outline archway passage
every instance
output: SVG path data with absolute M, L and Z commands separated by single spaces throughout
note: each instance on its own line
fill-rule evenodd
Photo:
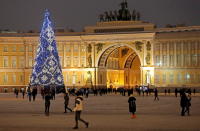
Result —
M 141 84 L 141 69 L 140 71 L 141 64 L 140 59 L 136 52 L 131 48 L 127 46 L 123 45 L 115 45 L 106 49 L 102 54 L 98 62 L 98 85 L 100 86 L 116 88 L 123 87 L 127 88 L 131 88 Z

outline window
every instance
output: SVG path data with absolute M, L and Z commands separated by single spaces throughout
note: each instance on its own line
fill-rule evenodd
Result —
M 172 74 L 170 74 L 170 83 L 172 84 L 174 81 L 174 75 Z
M 159 66 L 160 66 L 160 56 L 156 56 L 156 65 Z
M 181 50 L 181 43 L 176 43 L 176 49 L 179 53 Z
M 16 75 L 14 73 L 12 76 L 12 80 L 15 84 L 16 82 Z
M 70 45 L 66 45 L 66 50 L 67 52 L 71 52 L 71 48 Z
M 177 82 L 180 83 L 181 83 L 182 78 L 181 74 L 178 74 L 177 77 Z
M 169 50 L 172 51 L 174 50 L 174 45 L 175 44 L 171 43 L 169 45 Z
M 6 55 L 3 59 L 3 63 L 4 67 L 8 67 L 8 57 Z
M 86 47 L 83 45 L 81 45 L 81 52 L 86 52 Z
M 163 55 L 163 66 L 167 66 L 167 55 Z
M 12 50 L 14 52 L 16 52 L 16 45 L 13 45 Z
M 4 83 L 7 83 L 8 81 L 8 75 L 6 73 L 4 76 Z
M 166 74 L 163 74 L 163 83 L 166 83 Z
M 192 53 L 191 60 L 191 64 L 194 66 L 198 65 L 197 64 L 197 55 L 193 54 Z
M 24 52 L 24 46 L 20 46 L 20 52 Z
M 24 75 L 20 75 L 20 82 L 23 82 L 24 77 L 22 76 Z
M 66 66 L 69 67 L 71 66 L 71 60 L 70 56 L 67 56 L 66 59 Z
M 16 67 L 16 57 L 12 57 L 12 67 Z
M 33 61 L 32 57 L 29 57 L 28 60 L 28 66 L 31 67 L 32 67 L 33 63 Z
M 189 82 L 191 78 L 191 76 L 188 72 L 187 74 L 186 72 L 185 77 L 186 82 Z
M 62 68 L 63 66 L 63 57 L 61 56 L 59 56 L 60 64 Z
M 66 82 L 69 83 L 70 81 L 70 76 L 68 72 L 66 74 Z
M 167 44 L 166 43 L 162 45 L 163 51 L 163 52 L 167 51 Z
M 20 56 L 22 57 L 19 57 L 19 66 L 20 68 L 24 68 L 25 67 L 24 64 L 25 66 L 25 61 L 24 57 Z
M 174 66 L 174 55 L 170 55 L 170 66 Z
M 6 46 L 4 46 L 3 49 L 4 52 L 8 52 L 8 47 Z
M 74 66 L 77 67 L 78 65 L 78 57 L 74 57 Z
M 74 52 L 78 52 L 78 45 L 74 45 Z
M 181 55 L 177 55 L 177 66 L 181 66 Z
M 155 46 L 155 50 L 158 51 L 160 50 L 160 44 L 156 44 Z
M 184 64 L 185 66 L 189 66 L 190 60 L 190 55 L 186 54 L 184 56 Z
M 63 50 L 63 45 L 62 44 L 58 44 L 57 47 L 59 52 L 62 52 Z
M 87 57 L 83 56 L 81 58 L 81 66 L 84 67 L 85 66 L 86 58 Z
M 28 47 L 28 51 L 31 52 L 32 52 L 33 48 L 32 50 L 32 45 L 29 45 Z

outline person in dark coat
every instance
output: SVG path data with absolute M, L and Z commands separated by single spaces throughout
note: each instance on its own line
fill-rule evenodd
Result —
M 72 109 L 68 107 L 69 101 L 69 97 L 68 93 L 64 93 L 64 98 L 65 112 L 63 113 L 67 113 L 67 108 L 71 113 L 72 111 Z
M 156 99 L 159 100 L 158 95 L 158 91 L 156 87 L 154 90 L 154 102 Z
M 52 98 L 51 94 L 49 93 L 51 92 L 47 92 L 45 95 L 45 113 L 48 117 L 49 113 L 50 103 L 50 101 Z
M 175 90 L 175 97 L 177 97 L 178 91 L 176 87 Z
M 131 114 L 131 118 L 133 118 L 131 119 L 136 118 L 135 111 L 136 113 L 136 102 L 135 104 L 136 98 L 132 95 L 131 95 L 128 100 L 129 106 L 129 111 Z
M 182 109 L 181 114 L 181 116 L 184 116 L 186 111 L 186 107 L 187 105 L 188 99 L 184 91 L 183 93 L 182 91 L 181 96 L 180 105 Z
M 185 112 L 187 112 L 188 116 L 190 115 L 190 111 L 191 101 L 191 94 L 188 94 L 187 99 L 188 99 Z

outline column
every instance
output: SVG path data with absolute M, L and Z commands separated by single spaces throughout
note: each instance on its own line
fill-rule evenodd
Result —
M 189 44 L 190 42 L 189 47 L 189 54 L 188 52 L 189 56 L 189 66 L 191 66 L 191 52 L 192 54 L 191 47 L 191 41 L 188 41 Z
M 74 47 L 73 43 L 70 43 L 71 53 L 71 59 L 70 57 L 71 63 L 71 67 L 74 67 L 74 60 L 73 62 L 74 58 Z
M 174 66 L 176 69 L 177 63 L 177 54 L 176 47 L 177 49 L 176 45 L 176 42 L 173 42 L 174 46 Z
M 63 46 L 64 49 L 63 54 L 63 59 L 64 63 L 63 67 L 66 67 L 66 43 L 63 44 L 64 48 Z
M 81 61 L 80 63 L 81 59 L 81 43 L 78 43 L 78 67 L 81 67 Z
M 28 66 L 28 45 L 29 44 L 25 43 L 25 68 L 29 67 Z
M 182 68 L 184 65 L 184 47 L 183 49 L 184 45 L 184 43 L 185 42 L 181 41 L 181 64 Z
M 163 66 L 163 48 L 162 50 L 163 46 L 162 44 L 164 43 L 160 43 L 159 46 L 160 44 L 160 61 L 161 65 L 159 64 L 161 66 Z
M 169 48 L 169 44 L 172 44 L 169 42 L 167 42 L 167 65 L 169 68 L 170 64 L 170 60 L 169 62 L 170 58 L 170 53 Z

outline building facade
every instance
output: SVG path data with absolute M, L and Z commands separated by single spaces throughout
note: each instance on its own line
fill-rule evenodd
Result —
M 200 26 L 179 27 L 173 28 L 155 28 L 154 24 L 140 21 L 113 21 L 109 22 L 99 22 L 94 26 L 85 27 L 85 32 L 63 33 L 56 33 L 57 48 L 59 52 L 60 60 L 65 83 L 65 86 L 72 88 L 77 87 L 92 87 L 97 88 L 108 87 L 112 87 L 116 88 L 121 87 L 135 87 L 135 85 L 153 85 L 157 87 L 200 87 Z M 31 33 L 0 33 L 0 92 L 12 91 L 15 88 L 24 88 L 29 84 L 30 76 L 36 55 L 39 38 L 39 34 Z

